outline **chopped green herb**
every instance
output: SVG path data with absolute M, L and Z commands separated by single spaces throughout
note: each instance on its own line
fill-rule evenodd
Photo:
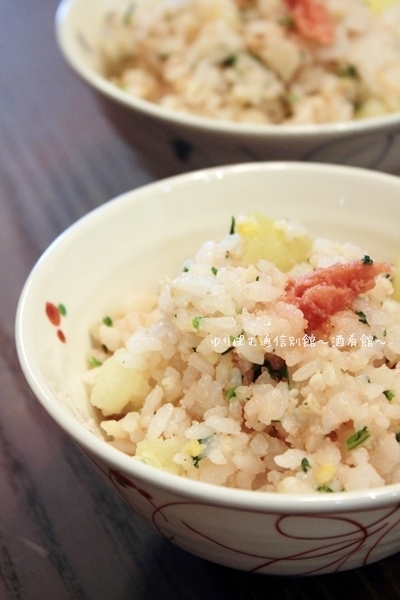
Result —
M 393 390 L 388 390 L 390 389 L 386 390 L 383 393 L 388 400 L 389 401 L 390 401 L 394 398 L 395 394 Z
M 193 462 L 195 468 L 199 468 L 199 461 L 203 458 L 200 454 L 192 458 Z
M 367 317 L 366 316 L 364 312 L 360 311 L 356 311 L 356 315 L 360 318 L 359 319 L 360 322 L 368 325 Z
M 198 455 L 193 457 L 193 463 L 195 467 L 195 468 L 199 468 L 199 464 L 200 460 L 201 460 L 207 456 L 207 450 L 213 437 L 213 435 L 210 436 L 206 438 L 200 439 L 197 441 L 204 447 Z
M 131 22 L 132 15 L 135 7 L 133 2 L 129 4 L 123 18 L 123 24 L 126 26 L 128 26 Z
M 348 65 L 343 67 L 339 69 L 338 74 L 340 77 L 344 77 L 359 78 L 359 74 L 357 69 L 354 65 L 350 64 Z
M 400 442 L 400 432 L 398 432 L 395 437 L 396 437 L 396 441 L 399 442 Z
M 383 332 L 383 337 L 386 337 L 387 336 L 387 332 L 386 328 Z
M 183 272 L 188 272 L 189 270 L 190 269 L 186 266 L 183 267 Z
M 217 275 L 218 271 L 218 269 L 212 266 L 211 269 L 212 273 L 215 275 Z
M 293 26 L 294 24 L 294 20 L 293 18 L 289 13 L 278 20 L 278 23 L 283 27 L 289 28 Z
M 233 67 L 236 63 L 238 59 L 238 54 L 232 54 L 228 56 L 221 62 L 221 65 L 224 67 Z
M 66 307 L 62 304 L 58 304 L 58 308 L 59 312 L 62 316 L 66 316 L 67 310 L 66 312 Z
M 371 265 L 373 264 L 373 260 L 368 255 L 364 255 L 363 259 L 362 257 L 362 262 L 366 265 Z
M 112 319 L 108 316 L 107 316 L 103 318 L 103 323 L 107 326 L 109 327 L 112 326 Z
M 192 325 L 195 329 L 199 329 L 200 325 L 200 323 L 203 317 L 199 316 L 192 318 Z
M 96 357 L 91 357 L 89 360 L 89 366 L 93 368 L 103 365 L 102 364 Z
M 286 102 L 291 105 L 297 102 L 298 98 L 298 96 L 292 92 L 288 92 L 285 97 Z
M 352 450 L 358 446 L 370 437 L 367 426 L 355 433 L 346 440 L 346 445 L 348 450 Z
M 236 223 L 235 218 L 236 217 L 232 216 L 231 221 L 231 225 L 230 229 L 229 234 L 232 235 L 235 233 L 235 227 Z
M 331 493 L 334 491 L 331 488 L 325 485 L 324 485 L 317 487 L 317 491 L 325 493 Z
M 311 466 L 307 458 L 304 457 L 301 462 L 301 468 L 304 473 L 306 473 L 311 467 Z
M 236 391 L 235 393 L 236 388 L 229 388 L 225 393 L 225 399 L 228 401 L 232 399 L 232 398 L 236 396 Z
M 230 343 L 234 344 L 233 343 L 235 342 L 236 338 L 234 335 L 230 335 L 229 337 Z
M 260 278 L 258 275 L 255 280 L 257 282 L 258 282 Z

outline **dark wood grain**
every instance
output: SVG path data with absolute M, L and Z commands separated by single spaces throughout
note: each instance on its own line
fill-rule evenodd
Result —
M 49 418 L 32 395 L 20 370 L 14 343 L 14 324 L 17 302 L 26 277 L 37 259 L 54 238 L 78 218 L 110 198 L 160 177 L 188 169 L 183 155 L 174 162 L 151 164 L 128 143 L 108 119 L 91 92 L 66 65 L 56 45 L 53 23 L 57 0 L 0 0 L 0 416 L 0 600 L 203 600 L 207 599 L 226 600 L 277 598 L 286 600 L 331 599 L 398 599 L 400 595 L 399 555 L 356 571 L 309 579 L 255 576 L 208 563 L 176 548 L 139 521 L 102 481 L 81 453 Z

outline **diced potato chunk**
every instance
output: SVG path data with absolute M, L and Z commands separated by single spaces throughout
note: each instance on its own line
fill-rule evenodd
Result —
M 136 456 L 145 463 L 176 474 L 182 474 L 182 466 L 172 461 L 173 457 L 178 453 L 182 452 L 183 448 L 187 443 L 187 441 L 181 441 L 173 439 L 166 439 L 156 438 L 158 439 L 147 440 L 147 439 L 137 443 Z
M 150 387 L 143 373 L 124 366 L 120 358 L 121 354 L 127 352 L 123 349 L 119 349 L 109 358 L 104 362 L 101 368 L 93 386 L 90 399 L 92 404 L 101 410 L 104 415 L 119 414 L 129 403 L 132 410 L 140 408 L 143 404 L 144 400 L 150 391 Z
M 393 6 L 396 6 L 397 2 L 397 0 L 368 0 L 368 4 L 371 8 L 376 14 L 380 14 L 382 13 L 389 8 Z
M 393 297 L 396 301 L 400 301 L 400 255 L 395 262 L 394 264 L 395 268 L 396 268 L 395 273 L 392 279 L 393 289 L 394 287 Z
M 282 228 L 277 227 L 274 220 L 260 213 L 254 212 L 249 217 L 239 220 L 234 230 L 244 238 L 244 259 L 251 264 L 256 264 L 258 260 L 263 259 L 273 263 L 283 272 L 287 272 L 296 264 L 305 261 L 313 243 L 307 235 L 300 235 L 292 237 L 288 236 Z

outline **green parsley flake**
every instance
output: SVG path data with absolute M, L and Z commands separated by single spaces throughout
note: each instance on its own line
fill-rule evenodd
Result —
M 301 468 L 304 473 L 306 473 L 311 467 L 311 466 L 307 458 L 305 457 L 304 457 L 301 462 Z
M 360 311 L 356 311 L 356 315 L 360 318 L 359 319 L 360 322 L 368 325 L 367 317 L 366 316 L 364 312 Z
M 319 486 L 317 489 L 318 492 L 329 493 L 333 492 L 333 490 L 329 487 L 325 485 L 321 485 L 323 486 Z
M 189 270 L 190 269 L 186 266 L 183 267 L 183 272 L 188 272 Z
M 359 74 L 357 69 L 354 65 L 350 64 L 348 65 L 343 67 L 339 70 L 338 75 L 341 77 L 359 78 Z
M 363 259 L 362 257 L 362 262 L 366 265 L 371 265 L 373 264 L 373 260 L 368 255 L 364 255 Z
M 200 454 L 192 458 L 194 467 L 198 469 L 199 467 L 199 461 L 203 458 Z
M 285 97 L 286 102 L 290 105 L 292 105 L 297 102 L 298 98 L 298 96 L 292 92 L 288 92 Z
M 231 221 L 231 225 L 230 229 L 229 234 L 232 235 L 235 233 L 235 227 L 236 223 L 235 218 L 236 217 L 232 216 Z
M 200 460 L 201 460 L 207 456 L 207 450 L 213 436 L 209 436 L 209 437 L 197 440 L 203 448 L 197 456 L 192 457 L 193 463 L 195 468 L 199 468 L 199 464 Z
M 346 445 L 348 450 L 352 450 L 358 446 L 370 437 L 367 426 L 355 433 L 346 440 Z
M 289 13 L 278 20 L 279 25 L 283 26 L 281 27 L 289 28 L 294 26 L 294 20 L 293 18 Z
M 126 11 L 123 17 L 123 24 L 126 26 L 130 25 L 133 13 L 135 8 L 134 3 L 130 3 L 128 6 Z
M 200 323 L 203 317 L 201 316 L 197 316 L 192 319 L 192 325 L 195 329 L 199 329 L 200 325 Z
M 214 275 L 217 275 L 218 271 L 218 269 L 213 266 L 212 265 L 211 270 Z
M 237 54 L 232 54 L 226 57 L 221 63 L 222 66 L 225 67 L 234 67 L 238 59 L 238 54 L 236 53 Z
M 235 388 L 229 388 L 225 393 L 225 399 L 228 401 L 235 397 L 236 395 Z
M 383 393 L 388 400 L 389 401 L 390 401 L 394 398 L 395 394 L 393 390 L 388 390 L 390 389 L 386 390 Z
M 113 323 L 111 318 L 108 316 L 106 316 L 103 318 L 103 322 L 106 326 L 111 327 Z
M 396 441 L 400 443 L 400 432 L 398 432 L 395 437 L 396 437 Z
M 89 366 L 93 368 L 95 368 L 100 366 L 103 364 L 95 357 L 91 357 L 89 360 Z

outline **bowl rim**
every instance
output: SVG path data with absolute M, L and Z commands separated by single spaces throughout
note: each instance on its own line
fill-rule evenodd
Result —
M 262 171 L 321 172 L 346 173 L 372 180 L 391 182 L 400 189 L 400 178 L 394 175 L 351 166 L 291 161 L 271 161 L 211 167 L 183 173 L 149 183 L 127 191 L 107 201 L 86 213 L 59 234 L 40 256 L 27 277 L 18 301 L 15 320 L 15 343 L 21 369 L 32 391 L 41 405 L 63 431 L 73 439 L 79 447 L 111 468 L 136 480 L 188 499 L 206 504 L 254 512 L 287 514 L 334 513 L 349 511 L 359 511 L 371 508 L 371 501 L 375 502 L 373 509 L 400 503 L 400 483 L 354 492 L 336 492 L 332 494 L 285 494 L 277 492 L 259 492 L 226 487 L 192 480 L 146 465 L 111 446 L 108 442 L 99 438 L 80 423 L 59 404 L 52 401 L 35 377 L 35 370 L 27 352 L 25 334 L 28 329 L 25 325 L 25 311 L 30 302 L 31 289 L 38 272 L 45 269 L 48 261 L 59 247 L 67 246 L 70 235 L 85 229 L 93 219 L 118 209 L 120 204 L 132 204 L 144 201 L 146 197 L 166 187 L 183 186 L 200 178 L 208 180 L 214 173 L 218 175 L 242 172 Z
M 81 61 L 70 43 L 70 27 L 69 16 L 73 4 L 82 0 L 61 0 L 56 10 L 55 17 L 55 29 L 58 45 L 64 58 L 69 65 L 87 84 L 95 89 L 101 95 L 112 99 L 121 105 L 135 110 L 144 115 L 166 122 L 200 131 L 211 132 L 240 137 L 251 136 L 255 138 L 299 140 L 305 138 L 318 140 L 322 138 L 336 139 L 370 134 L 376 132 L 391 130 L 394 134 L 400 127 L 400 111 L 375 117 L 370 117 L 356 120 L 317 124 L 256 124 L 215 119 L 208 117 L 176 111 L 136 97 L 121 90 L 85 63 Z

